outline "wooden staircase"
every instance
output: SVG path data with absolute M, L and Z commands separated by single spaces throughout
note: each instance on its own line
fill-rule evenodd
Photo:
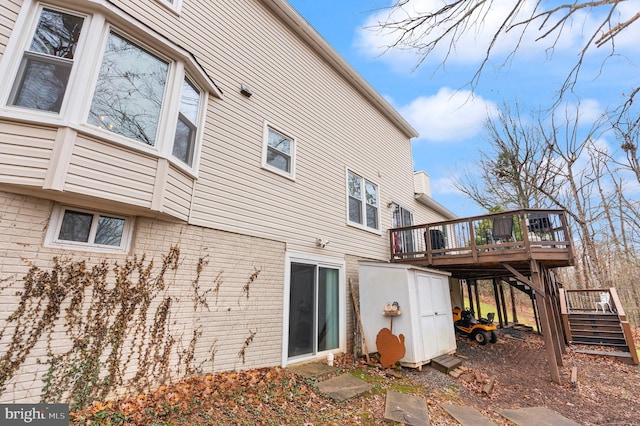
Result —
M 571 331 L 571 343 L 575 344 L 607 346 L 615 347 L 621 350 L 629 352 L 629 350 L 621 324 L 620 320 L 617 314 L 613 313 L 569 313 L 569 323 Z
M 574 290 L 560 289 L 560 308 L 566 340 L 570 344 L 604 346 L 616 348 L 617 352 L 611 352 L 584 350 L 579 352 L 619 357 L 624 358 L 634 364 L 639 364 L 640 362 L 629 323 L 626 317 L 615 288 L 606 289 Z M 605 310 L 596 310 L 597 302 L 601 300 L 599 295 L 604 292 L 608 293 L 610 297 L 610 303 Z

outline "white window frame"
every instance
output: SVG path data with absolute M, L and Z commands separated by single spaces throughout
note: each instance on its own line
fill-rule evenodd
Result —
M 25 43 L 22 44 L 23 48 L 20 57 L 18 69 L 11 83 L 11 89 L 7 101 L 8 106 L 19 108 L 30 108 L 13 104 L 17 101 L 19 89 L 27 76 L 26 70 L 29 60 L 34 60 L 41 63 L 52 64 L 57 65 L 68 64 L 69 68 L 69 73 L 68 80 L 64 88 L 63 103 L 68 98 L 67 93 L 68 93 L 71 79 L 71 74 L 76 67 L 77 57 L 77 53 L 81 46 L 81 41 L 80 39 L 74 51 L 74 59 L 70 59 L 53 56 L 46 53 L 41 53 L 31 50 L 30 46 L 35 36 L 43 10 L 47 9 L 53 12 L 69 14 L 81 19 L 83 23 L 81 33 L 82 33 L 90 21 L 90 17 L 83 13 L 71 13 L 52 7 L 43 6 L 38 9 L 36 18 L 33 20 L 32 25 L 25 37 Z M 61 113 L 63 105 L 60 104 L 59 111 L 40 109 L 29 109 L 32 111 L 37 111 L 41 113 L 56 115 Z M 22 81 L 19 84 L 18 80 Z
M 392 211 L 392 228 L 412 226 L 415 224 L 413 211 L 404 207 L 400 204 L 396 202 L 391 202 L 390 204 Z M 415 245 L 414 236 L 412 231 L 403 231 L 400 233 L 395 231 L 392 236 L 395 253 L 411 252 L 415 251 Z M 410 224 L 402 223 L 396 223 L 394 220 L 396 210 L 398 213 L 400 218 L 400 222 L 403 222 L 404 212 L 407 212 L 410 216 Z
M 401 223 L 402 224 L 392 223 L 392 227 L 396 228 L 397 227 L 403 227 L 410 226 L 414 225 L 414 214 L 412 210 L 404 207 L 400 204 L 396 202 L 391 202 L 391 208 L 393 209 L 392 214 L 392 222 L 395 210 L 397 209 L 400 215 L 402 221 L 403 216 L 402 212 L 404 211 L 409 213 L 409 214 L 411 218 L 411 224 L 407 224 Z
M 7 84 L 0 85 L 0 117 L 69 127 L 84 135 L 88 135 L 161 158 L 165 158 L 190 176 L 197 177 L 199 166 L 208 99 L 210 95 L 221 98 L 221 93 L 190 53 L 160 35 L 153 32 L 107 0 L 92 0 L 92 12 L 88 14 L 77 8 L 59 6 L 59 1 L 54 4 L 32 0 L 25 0 L 14 28 L 24 28 L 24 31 L 14 31 L 0 60 L 0 75 L 7 76 Z M 169 63 L 165 91 L 159 116 L 156 145 L 151 146 L 87 123 L 90 108 L 108 36 L 111 31 L 130 42 Z M 59 113 L 31 109 L 10 105 L 9 101 L 14 83 L 18 75 L 24 54 L 29 48 L 43 8 L 82 17 L 84 21 L 82 30 L 75 53 L 72 67 L 63 101 Z M 178 119 L 182 82 L 186 77 L 200 92 L 200 105 L 192 166 L 187 164 L 172 155 L 173 143 Z
M 348 225 L 362 229 L 380 235 L 382 235 L 380 217 L 381 213 L 380 202 L 380 186 L 375 182 L 367 178 L 362 174 L 357 172 L 350 168 L 347 168 L 345 175 L 346 215 L 346 221 Z M 349 209 L 350 205 L 349 176 L 351 174 L 360 178 L 361 186 L 360 202 L 362 207 L 360 218 L 361 222 L 357 222 L 351 221 Z M 376 218 L 377 228 L 372 228 L 367 225 L 367 217 L 366 208 L 367 204 L 366 199 L 366 191 L 365 186 L 367 182 L 375 186 L 377 195 Z
M 341 353 L 345 352 L 347 347 L 346 342 L 346 263 L 344 260 L 321 256 L 316 256 L 303 253 L 298 253 L 286 252 L 285 255 L 284 300 L 283 324 L 283 338 L 281 364 L 282 367 L 286 367 L 290 363 L 298 363 L 306 360 L 326 358 L 328 353 Z M 288 336 L 289 318 L 290 314 L 289 310 L 290 290 L 291 268 L 291 263 L 303 263 L 320 267 L 339 269 L 339 300 L 338 304 L 339 314 L 339 347 L 304 357 L 296 357 L 293 359 L 288 358 Z
M 49 223 L 44 243 L 45 247 L 52 247 L 73 250 L 112 253 L 127 253 L 129 249 L 132 238 L 134 222 L 134 217 L 107 212 L 56 204 L 53 209 Z M 89 214 L 94 216 L 88 242 L 83 242 L 64 240 L 58 239 L 66 210 Z M 121 240 L 119 246 L 113 246 L 98 244 L 94 242 L 98 223 L 94 221 L 101 216 L 108 216 L 124 220 L 124 225 Z
M 262 164 L 262 168 L 282 176 L 291 180 L 295 181 L 296 159 L 297 139 L 288 132 L 281 129 L 265 121 L 263 128 L 263 141 Z M 285 171 L 268 163 L 267 159 L 269 146 L 269 132 L 272 131 L 281 135 L 291 141 L 291 151 L 288 155 L 290 156 L 290 171 Z
M 161 5 L 165 7 L 171 11 L 179 15 L 181 13 L 181 9 L 183 1 L 181 0 L 158 0 L 161 4 Z
M 193 138 L 190 157 L 189 161 L 186 162 L 182 159 L 174 155 L 176 129 L 174 132 L 174 139 L 171 145 L 171 156 L 191 168 L 193 164 L 197 154 L 199 157 L 200 147 L 199 141 L 202 137 L 202 124 L 204 121 L 202 114 L 202 110 L 204 107 L 202 100 L 202 90 L 185 75 L 181 87 L 179 99 L 178 117 L 176 121 L 176 127 L 181 120 L 189 128 L 194 127 L 195 131 Z M 185 116 L 181 110 L 184 91 L 184 83 L 188 84 L 193 89 L 199 93 L 199 101 L 197 114 L 195 123 L 191 122 L 190 118 Z

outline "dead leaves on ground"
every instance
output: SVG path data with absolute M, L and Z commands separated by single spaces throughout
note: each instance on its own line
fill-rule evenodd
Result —
M 313 388 L 289 371 L 279 368 L 270 368 L 215 374 L 193 377 L 177 383 L 162 385 L 152 392 L 109 402 L 96 401 L 90 406 L 81 411 L 71 413 L 72 424 L 108 424 L 137 425 L 160 424 L 210 424 L 214 422 L 218 424 L 277 424 L 286 423 L 288 418 L 297 418 L 317 409 L 315 405 L 322 404 L 323 399 L 316 396 Z

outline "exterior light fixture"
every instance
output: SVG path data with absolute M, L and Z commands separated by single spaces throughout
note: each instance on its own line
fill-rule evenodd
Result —
M 251 88 L 248 86 L 244 84 L 241 84 L 240 91 L 241 94 L 247 97 L 251 97 L 253 93 Z

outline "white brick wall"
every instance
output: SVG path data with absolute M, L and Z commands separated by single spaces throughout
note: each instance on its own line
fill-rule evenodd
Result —
M 169 320 L 170 332 L 177 342 L 172 351 L 171 370 L 184 373 L 186 365 L 178 365 L 178 351 L 188 349 L 195 329 L 203 333 L 197 340 L 192 367 L 200 367 L 206 372 L 280 365 L 282 342 L 284 268 L 285 244 L 258 238 L 158 220 L 137 218 L 130 256 L 146 254 L 146 261 L 153 260 L 156 272 L 162 263 L 162 258 L 173 245 L 180 248 L 179 268 L 165 273 L 166 289 L 150 307 L 147 322 L 152 323 L 155 309 L 163 298 L 169 296 L 173 298 Z M 32 265 L 49 271 L 54 256 L 62 256 L 74 260 L 86 260 L 90 267 L 107 257 L 111 266 L 110 281 L 114 280 L 113 267 L 115 261 L 122 265 L 128 256 L 97 253 L 65 251 L 42 247 L 53 203 L 38 198 L 0 192 L 0 280 L 6 279 L 0 286 L 0 328 L 5 327 L 7 318 L 15 310 L 20 299 L 15 293 L 25 285 L 22 279 Z M 41 379 L 47 366 L 38 362 L 46 359 L 47 344 L 44 336 L 33 349 L 0 398 L 0 403 L 38 401 L 43 383 Z M 61 318 L 55 329 L 50 347 L 60 353 L 70 346 Z M 196 276 L 198 261 L 201 257 L 206 258 L 199 279 L 200 295 L 206 293 L 207 307 L 199 304 L 194 311 L 194 293 L 192 284 Z M 10 324 L 0 342 L 0 347 L 8 349 L 13 333 L 14 327 Z M 255 332 L 255 337 L 246 349 L 244 365 L 239 354 L 251 332 Z M 138 361 L 135 353 L 125 376 L 132 377 Z M 243 289 L 256 270 L 261 270 L 258 276 L 249 286 L 249 298 Z M 219 284 L 219 293 L 213 292 L 217 276 Z M 215 353 L 214 363 L 210 362 L 212 346 Z

